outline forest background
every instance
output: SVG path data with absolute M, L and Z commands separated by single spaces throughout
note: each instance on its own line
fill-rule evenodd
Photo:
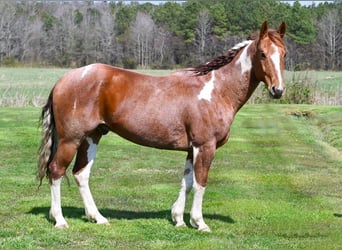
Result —
M 137 2 L 99 1 L 13 1 L 5 0 L 0 2 L 0 66 L 45 66 L 76 67 L 98 62 L 129 68 L 171 69 L 190 66 L 205 62 L 211 58 L 223 54 L 230 48 L 247 37 L 251 33 L 258 30 L 263 20 L 268 20 L 270 26 L 276 29 L 283 20 L 287 23 L 287 31 L 286 42 L 288 51 L 286 59 L 286 70 L 342 70 L 342 5 L 341 1 L 308 6 L 302 6 L 298 1 L 291 5 L 277 0 L 190 0 L 182 2 L 168 2 L 158 5 L 149 3 L 141 4 Z

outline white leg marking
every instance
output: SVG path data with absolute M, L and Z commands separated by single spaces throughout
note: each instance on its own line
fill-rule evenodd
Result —
M 185 208 L 185 204 L 187 196 L 192 187 L 193 175 L 193 166 L 191 162 L 191 159 L 187 159 L 185 166 L 184 176 L 183 177 L 181 185 L 181 189 L 180 189 L 178 198 L 174 204 L 173 205 L 171 215 L 172 213 L 172 220 L 176 223 L 176 227 L 187 226 L 184 222 L 183 216 Z
M 82 79 L 88 74 L 91 69 L 93 65 L 88 65 L 86 66 L 85 66 L 83 70 L 81 75 L 81 79 Z
M 278 79 L 279 83 L 278 90 L 283 90 L 283 81 L 281 72 L 280 67 L 280 54 L 277 46 L 272 43 L 272 46 L 275 51 L 270 57 L 273 63 L 274 64 Z
M 196 182 L 196 180 L 194 180 L 194 186 L 193 184 L 194 192 L 194 197 L 192 207 L 190 214 L 191 219 L 190 220 L 191 225 L 196 228 L 200 231 L 209 232 L 211 231 L 208 225 L 204 222 L 203 218 L 202 209 L 203 198 L 205 191 L 205 187 L 203 187 Z
M 213 73 L 216 71 L 212 71 L 211 74 L 211 79 L 207 82 L 204 85 L 204 86 L 201 91 L 198 95 L 198 100 L 206 100 L 210 102 L 211 100 L 212 93 L 214 89 L 215 74 Z
M 91 138 L 87 138 L 87 143 L 88 141 L 89 147 L 87 152 L 88 164 L 82 170 L 82 171 L 74 175 L 75 178 L 78 184 L 80 193 L 85 207 L 85 211 L 88 218 L 93 219 L 98 223 L 96 224 L 109 224 L 108 220 L 101 215 L 97 208 L 92 196 L 89 186 L 89 179 L 91 170 L 94 160 L 96 153 L 97 148 L 97 144 L 93 143 L 92 139 Z
M 211 231 L 207 224 L 205 223 L 203 219 L 202 208 L 203 198 L 205 191 L 205 187 L 203 187 L 197 183 L 196 179 L 195 172 L 193 172 L 193 179 L 194 197 L 192 206 L 190 214 L 190 222 L 193 227 L 198 228 L 199 231 L 210 232 L 212 232 Z M 196 161 L 196 160 L 199 150 L 198 148 L 194 147 L 194 166 Z
M 240 64 L 241 70 L 241 74 L 245 74 L 243 73 L 250 71 L 252 67 L 252 64 L 250 56 L 247 54 L 248 48 L 253 41 L 247 41 L 246 40 L 246 44 L 248 42 L 248 44 L 243 50 L 240 56 L 236 62 L 236 65 Z
M 50 217 L 56 221 L 55 227 L 58 228 L 68 228 L 68 225 L 63 216 L 61 206 L 61 189 L 60 191 L 61 183 L 63 178 L 61 177 L 61 178 L 56 180 L 52 180 L 51 187 L 50 185 L 51 195 L 51 200 Z

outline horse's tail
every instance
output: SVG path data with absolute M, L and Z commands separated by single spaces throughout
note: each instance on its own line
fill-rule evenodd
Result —
M 41 185 L 44 177 L 50 177 L 50 172 L 48 167 L 54 156 L 56 152 L 57 140 L 58 140 L 57 133 L 55 126 L 55 121 L 53 111 L 53 92 L 52 90 L 47 101 L 47 102 L 43 108 L 40 119 L 40 123 L 42 130 L 42 135 L 41 144 L 39 150 L 39 152 L 37 178 L 40 182 L 39 186 Z

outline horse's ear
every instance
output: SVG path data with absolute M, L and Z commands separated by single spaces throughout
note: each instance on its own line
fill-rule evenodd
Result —
M 260 35 L 260 40 L 264 38 L 266 35 L 267 37 L 267 32 L 268 28 L 267 21 L 264 21 L 261 27 L 260 33 L 259 37 Z
M 282 22 L 279 27 L 277 31 L 280 35 L 282 39 L 285 35 L 286 31 L 286 23 L 284 22 Z

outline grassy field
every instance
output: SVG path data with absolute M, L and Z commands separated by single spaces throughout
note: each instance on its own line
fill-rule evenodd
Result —
M 64 74 L 72 69 L 52 68 L 8 68 L 0 67 L 0 106 L 22 107 L 29 106 L 41 106 L 46 100 L 53 86 L 63 74 Z M 145 71 L 141 70 L 142 73 L 165 74 L 172 71 L 169 70 L 161 70 Z
M 286 77 L 288 82 L 292 82 L 297 81 L 300 83 L 308 85 L 311 89 L 314 103 L 318 104 L 333 105 L 342 105 L 342 72 L 326 71 L 307 71 L 305 72 L 287 72 Z
M 33 106 L 41 106 L 45 101 L 52 87 L 61 76 L 71 69 L 45 68 L 0 68 L 0 106 L 14 106 L 18 107 Z M 294 81 L 302 84 L 309 85 L 312 91 L 313 99 L 316 104 L 342 105 L 342 72 L 318 71 L 309 71 L 307 72 L 285 72 L 285 76 L 288 86 Z M 170 70 L 141 70 L 139 72 L 163 75 L 171 72 Z M 262 83 L 251 98 L 250 103 L 253 103 L 256 98 L 261 95 L 263 84 Z
M 342 106 L 272 105 L 247 105 L 238 114 L 232 128 L 231 140 L 218 151 L 209 175 L 209 181 L 203 208 L 204 216 L 213 233 L 208 234 L 199 232 L 191 228 L 175 228 L 171 222 L 170 209 L 178 194 L 185 158 L 185 153 L 152 149 L 134 145 L 112 134 L 105 136 L 100 144 L 91 180 L 94 197 L 100 210 L 111 221 L 109 226 L 97 225 L 86 220 L 82 202 L 71 174 L 69 187 L 65 181 L 62 188 L 62 201 L 64 214 L 70 226 L 68 230 L 56 230 L 48 219 L 50 200 L 49 186 L 46 180 L 38 191 L 35 178 L 36 156 L 40 134 L 37 128 L 40 109 L 32 107 L 20 108 L 0 107 L 0 114 L 0 191 L 0 248 L 43 249 L 97 249 L 102 248 L 115 249 L 341 249 L 342 243 Z M 187 206 L 185 222 L 189 221 L 189 206 Z
M 76 186 L 70 173 L 70 187 L 65 180 L 62 189 L 62 201 L 64 214 L 70 226 L 68 230 L 56 230 L 48 218 L 50 197 L 48 181 L 38 190 L 35 178 L 37 153 L 40 137 L 38 126 L 39 108 L 45 101 L 54 83 L 69 69 L 9 68 L 0 68 L 0 224 L 0 248 L 9 249 L 15 248 L 32 249 L 42 248 L 67 249 L 74 248 L 161 249 L 340 249 L 342 244 L 342 106 L 274 105 L 247 105 L 238 114 L 232 128 L 232 135 L 229 143 L 218 151 L 209 176 L 209 181 L 203 207 L 204 216 L 213 233 L 209 234 L 200 233 L 191 228 L 175 228 L 171 222 L 170 209 L 178 194 L 186 154 L 180 152 L 164 151 L 137 146 L 112 134 L 105 136 L 101 142 L 91 181 L 94 197 L 100 210 L 110 220 L 111 226 L 101 226 L 87 221 L 84 215 L 84 208 Z M 295 78 L 307 80 L 311 83 L 320 103 L 336 104 L 341 98 L 342 72 L 286 72 L 286 78 L 290 81 Z M 170 71 L 144 71 L 145 73 L 164 74 Z M 188 223 L 190 206 L 187 206 L 185 219 Z

